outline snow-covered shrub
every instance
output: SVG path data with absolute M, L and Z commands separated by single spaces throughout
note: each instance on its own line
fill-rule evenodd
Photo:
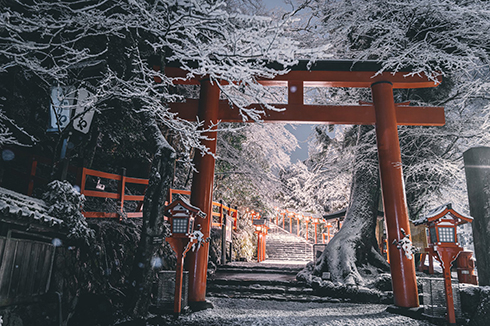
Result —
M 43 196 L 44 201 L 50 206 L 48 213 L 52 216 L 63 220 L 69 229 L 69 236 L 70 238 L 83 240 L 88 243 L 94 238 L 95 232 L 89 228 L 85 218 L 81 212 L 85 198 L 85 197 L 76 190 L 71 184 L 66 181 L 55 180 L 48 184 L 48 189 Z
M 257 251 L 257 237 L 255 233 L 255 229 L 251 222 L 250 218 L 244 217 L 246 218 L 239 218 L 237 222 L 237 230 L 233 234 L 233 251 L 234 259 L 244 259 L 247 261 L 252 261 Z

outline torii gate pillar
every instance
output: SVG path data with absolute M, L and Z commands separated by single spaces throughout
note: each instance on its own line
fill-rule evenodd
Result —
M 194 172 L 191 190 L 191 196 L 190 201 L 192 205 L 198 207 L 206 214 L 206 218 L 195 217 L 195 230 L 200 225 L 205 238 L 210 237 L 210 230 L 212 223 L 212 206 L 215 158 L 211 155 L 202 155 L 196 151 L 194 158 L 194 163 L 198 172 Z M 209 247 L 209 242 L 205 242 L 196 252 L 189 251 L 186 260 L 186 266 L 189 272 L 189 294 L 188 298 L 191 308 L 195 310 L 207 308 L 205 299 L 206 289 L 207 271 Z M 213 130 L 217 129 L 218 114 L 220 91 L 217 85 L 213 85 L 209 79 L 203 79 L 201 82 L 200 97 L 198 109 L 198 116 L 200 120 L 204 122 L 203 128 L 205 129 L 211 126 Z M 217 140 L 217 131 L 210 131 L 204 134 L 210 139 L 200 141 L 204 146 L 208 147 L 213 154 L 216 154 Z
M 407 308 L 419 306 L 418 294 L 414 261 L 407 258 L 403 250 L 397 249 L 393 241 L 397 242 L 403 238 L 402 229 L 409 233 L 409 223 L 402 170 L 401 155 L 397 127 L 396 112 L 393 95 L 393 84 L 388 81 L 382 81 L 371 84 L 373 102 L 375 107 L 376 121 L 376 132 L 379 162 L 381 184 L 388 237 L 389 256 L 395 305 Z

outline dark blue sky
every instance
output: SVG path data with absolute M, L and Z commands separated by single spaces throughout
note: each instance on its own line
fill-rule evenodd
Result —
M 291 162 L 295 164 L 298 159 L 302 161 L 308 159 L 308 144 L 307 140 L 313 130 L 314 125 L 306 124 L 297 124 L 293 126 L 289 126 L 285 127 L 294 134 L 298 140 L 299 146 L 302 147 L 294 151 L 291 155 Z M 282 8 L 286 10 L 290 10 L 292 9 L 289 5 L 285 4 L 283 0 L 262 0 L 267 9 L 278 9 Z

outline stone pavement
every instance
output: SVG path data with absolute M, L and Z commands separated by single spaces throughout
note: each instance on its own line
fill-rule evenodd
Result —
M 177 319 L 169 315 L 155 317 L 147 321 L 147 326 L 230 326 L 308 326 L 320 325 L 331 326 L 341 326 L 347 325 L 351 326 L 412 325 L 419 325 L 428 326 L 433 324 L 428 322 L 386 312 L 387 305 L 377 304 L 333 303 L 270 301 L 256 300 L 252 299 L 218 298 L 208 298 L 215 308 L 192 313 L 182 314 Z

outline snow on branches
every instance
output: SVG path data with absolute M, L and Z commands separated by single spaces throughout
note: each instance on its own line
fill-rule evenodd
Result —
M 167 62 L 177 63 L 189 73 L 187 77 L 208 76 L 215 83 L 239 90 L 235 93 L 221 86 L 223 94 L 238 107 L 244 119 L 260 120 L 262 113 L 245 108 L 251 101 L 262 103 L 262 94 L 269 92 L 255 81 L 259 77 L 271 77 L 280 72 L 266 67 L 267 62 L 275 61 L 287 66 L 295 61 L 295 42 L 285 34 L 291 19 L 287 16 L 282 20 L 274 20 L 268 17 L 244 15 L 226 8 L 226 1 L 164 0 L 108 0 L 95 2 L 88 0 L 74 2 L 43 0 L 22 1 L 12 0 L 7 2 L 0 15 L 0 75 L 17 67 L 36 76 L 46 87 L 69 85 L 77 88 L 86 87 L 93 93 L 90 100 L 94 107 L 100 109 L 107 100 L 115 99 L 131 102 L 137 112 L 148 111 L 163 125 L 179 134 L 186 147 L 198 147 L 201 151 L 208 152 L 200 143 L 204 130 L 200 130 L 196 124 L 184 121 L 168 110 L 167 103 L 182 100 L 181 96 L 172 92 L 174 79 L 152 69 L 152 64 L 163 65 Z M 159 78 L 162 83 L 155 83 L 153 78 Z M 273 109 L 270 105 L 264 104 L 264 108 Z
M 476 0 L 467 1 L 441 0 L 434 1 L 420 0 L 399 1 L 381 0 L 374 1 L 366 0 L 343 1 L 317 0 L 312 4 L 331 42 L 338 45 L 336 49 L 338 54 L 361 60 L 378 60 L 383 63 L 384 70 L 395 71 L 409 67 L 414 74 L 424 74 L 430 77 L 441 73 L 445 75 L 449 72 L 460 70 L 469 73 L 489 63 L 490 10 L 488 2 Z

